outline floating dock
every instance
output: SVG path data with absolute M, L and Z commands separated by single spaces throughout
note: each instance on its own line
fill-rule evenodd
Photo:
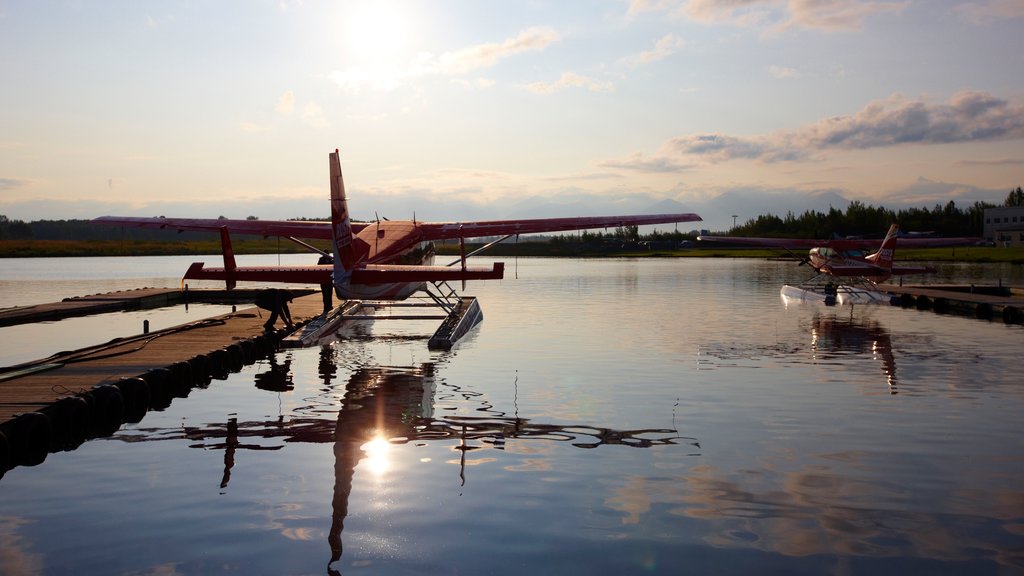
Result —
M 49 453 L 75 448 L 89 438 L 112 435 L 124 423 L 139 423 L 149 410 L 163 410 L 176 398 L 185 398 L 193 387 L 203 387 L 275 352 L 278 347 L 312 346 L 349 320 L 443 319 L 427 346 L 433 349 L 449 349 L 483 318 L 475 297 L 462 298 L 444 314 L 376 314 L 377 309 L 428 306 L 410 303 L 346 301 L 325 315 L 319 290 L 292 291 L 299 295 L 289 305 L 295 326 L 265 332 L 266 313 L 251 305 L 226 314 L 162 330 L 141 334 L 11 367 L 0 373 L 0 476 L 13 466 L 41 464 Z M 167 289 L 141 289 L 66 300 L 60 303 L 0 310 L 0 327 L 62 318 L 175 305 L 186 302 L 253 303 L 256 291 L 234 290 L 229 292 L 217 290 L 184 292 Z
M 877 288 L 898 299 L 898 304 L 906 308 L 912 307 L 922 310 L 932 310 L 937 313 L 969 316 L 984 320 L 1002 319 L 1006 324 L 1021 324 L 1024 319 L 1024 288 L 1017 287 L 937 284 L 929 285 L 906 285 L 900 286 L 881 284 Z
M 160 288 L 139 288 L 139 289 L 78 297 L 66 298 L 60 302 L 10 308 L 0 310 L 0 327 L 38 322 L 53 321 L 74 317 L 79 317 L 105 313 L 140 310 L 190 303 L 253 303 L 258 290 L 187 290 Z M 314 293 L 309 289 L 291 289 L 297 297 Z
M 139 422 L 149 409 L 164 409 L 174 398 L 187 396 L 192 387 L 208 385 L 212 378 L 222 378 L 272 353 L 287 334 L 320 316 L 324 305 L 319 291 L 305 290 L 289 306 L 296 327 L 265 331 L 266 313 L 251 305 L 255 292 L 234 290 L 226 301 L 223 291 L 192 291 L 188 296 L 192 302 L 247 302 L 251 304 L 234 312 L 167 329 L 129 337 L 15 366 L 0 374 L 0 476 L 12 466 L 41 464 L 48 453 L 74 448 L 88 438 L 113 434 L 124 422 Z M 1 310 L 0 315 L 9 325 L 68 317 L 124 310 L 142 309 L 183 303 L 185 295 L 176 290 L 145 289 L 113 293 L 47 305 Z

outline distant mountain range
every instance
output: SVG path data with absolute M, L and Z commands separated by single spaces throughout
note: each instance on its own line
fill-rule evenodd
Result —
M 717 195 L 696 199 L 675 199 L 648 193 L 599 194 L 572 190 L 557 195 L 500 198 L 485 204 L 418 192 L 398 194 L 372 194 L 355 189 L 350 191 L 350 208 L 355 219 L 370 220 L 378 217 L 394 219 L 416 219 L 424 221 L 461 221 L 657 213 L 694 212 L 702 217 L 704 222 L 680 223 L 679 231 L 706 230 L 719 232 L 769 213 L 783 218 L 790 211 L 797 217 L 807 211 L 828 212 L 832 207 L 845 212 L 851 201 L 839 190 L 805 191 L 744 187 L 727 190 Z M 261 219 L 328 218 L 329 208 L 326 197 L 255 197 L 244 201 L 216 200 L 195 204 L 177 200 L 155 202 L 130 210 L 119 204 L 96 202 L 64 202 L 40 199 L 0 207 L 0 214 L 25 221 L 67 219 L 87 219 L 106 214 L 129 216 L 165 216 L 215 218 L 222 215 L 231 218 L 257 217 Z M 861 200 L 864 204 L 898 211 L 907 208 L 930 208 L 953 201 L 962 209 L 979 201 L 1001 206 L 1009 190 L 987 190 L 965 185 L 936 182 L 921 178 L 911 185 L 882 198 Z

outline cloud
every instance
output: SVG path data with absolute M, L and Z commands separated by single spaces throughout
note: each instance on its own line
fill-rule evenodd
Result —
M 693 166 L 691 165 L 679 162 L 664 155 L 649 157 L 640 153 L 636 153 L 626 158 L 619 160 L 607 160 L 596 163 L 599 167 L 627 169 L 640 172 L 649 173 L 674 173 L 686 171 Z
M 540 51 L 560 39 L 558 33 L 549 28 L 533 27 L 519 33 L 515 38 L 511 38 L 498 43 L 485 43 L 441 55 L 436 64 L 439 71 L 444 74 L 453 75 L 461 75 L 482 68 L 489 68 L 495 65 L 500 60 L 509 56 L 529 51 Z
M 780 4 L 775 0 L 689 0 L 681 5 L 677 10 L 677 14 L 702 23 L 727 23 L 742 26 L 758 25 L 768 19 L 773 11 L 773 5 Z
M 667 34 L 658 40 L 652 50 L 642 52 L 639 54 L 626 59 L 630 64 L 635 65 L 647 64 L 661 60 L 675 53 L 685 45 L 685 41 L 671 34 Z
M 962 160 L 958 162 L 958 164 L 968 166 L 1009 166 L 1024 165 L 1024 158 L 1000 158 L 1002 159 L 982 160 Z
M 0 177 L 0 191 L 14 190 L 27 187 L 30 183 L 30 181 L 22 179 Z
M 923 100 L 910 100 L 898 95 L 879 101 L 872 102 L 856 114 L 824 119 L 793 131 L 746 137 L 717 134 L 699 134 L 679 136 L 668 140 L 652 158 L 637 153 L 622 161 L 613 161 L 615 166 L 648 172 L 653 164 L 675 165 L 684 159 L 713 163 L 737 160 L 752 160 L 766 163 L 807 159 L 827 150 L 856 150 L 906 145 L 927 145 L 972 142 L 1006 141 L 1024 138 L 1024 105 L 1010 103 L 984 92 L 965 91 L 953 95 L 947 103 L 934 104 Z
M 290 115 L 294 112 L 295 100 L 294 94 L 290 89 L 282 94 L 277 103 L 275 109 L 277 112 L 283 115 Z
M 564 72 L 559 79 L 553 82 L 535 82 L 527 85 L 528 90 L 536 94 L 549 94 L 560 91 L 567 88 L 584 88 L 592 92 L 609 92 L 614 90 L 613 84 L 609 82 L 602 82 L 570 72 Z
M 303 110 L 302 117 L 303 122 L 308 125 L 315 128 L 326 128 L 330 126 L 330 123 L 326 117 L 323 109 L 318 105 L 312 102 L 306 104 Z
M 831 31 L 857 30 L 862 28 L 866 19 L 877 14 L 902 10 L 909 5 L 910 1 L 843 0 L 638 0 L 632 0 L 628 9 L 629 15 L 647 11 L 666 12 L 674 16 L 706 24 L 724 24 L 746 27 L 770 27 L 776 31 L 797 28 Z M 992 0 L 1011 3 L 1016 0 Z
M 409 79 L 432 76 L 464 76 L 476 71 L 493 67 L 505 58 L 526 52 L 543 50 L 560 39 L 559 34 L 551 28 L 533 27 L 522 31 L 516 36 L 500 42 L 479 44 L 437 56 L 427 53 L 422 53 L 404 67 L 375 66 L 372 70 L 355 67 L 332 71 L 327 76 L 345 91 L 355 94 L 364 89 L 387 91 L 396 89 Z M 481 79 L 474 83 L 465 83 L 466 87 L 477 86 L 483 88 L 489 87 L 493 82 Z
M 789 19 L 781 25 L 782 29 L 791 27 L 837 31 L 862 29 L 866 18 L 885 12 L 900 11 L 910 5 L 909 1 L 898 2 L 831 0 L 790 0 L 788 4 Z
M 998 141 L 1024 138 L 1024 105 L 1015 105 L 984 92 L 964 91 L 953 95 L 947 104 L 932 104 L 918 100 L 909 100 L 897 95 L 886 100 L 873 102 L 853 116 L 825 119 L 800 131 L 795 135 L 806 146 L 821 146 L 831 148 L 862 149 L 903 144 L 939 144 L 961 142 Z
M 769 67 L 769 73 L 774 77 L 778 79 L 788 79 L 800 77 L 800 72 L 794 68 L 788 67 L 783 67 L 774 65 Z
M 980 2 L 970 2 L 957 5 L 956 10 L 961 17 L 967 21 L 977 25 L 989 25 L 1001 20 L 1024 17 L 1024 0 L 987 0 Z

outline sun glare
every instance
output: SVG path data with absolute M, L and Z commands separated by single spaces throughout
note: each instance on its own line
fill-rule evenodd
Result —
M 396 2 L 357 2 L 348 13 L 348 23 L 349 45 L 354 55 L 365 61 L 385 60 L 393 57 L 403 50 L 408 33 L 402 5 Z
M 388 456 L 391 444 L 381 435 L 379 434 L 371 440 L 361 446 L 367 458 L 365 464 L 376 478 L 385 474 L 390 468 L 390 464 Z

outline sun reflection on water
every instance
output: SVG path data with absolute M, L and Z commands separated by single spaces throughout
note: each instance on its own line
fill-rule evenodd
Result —
M 366 455 L 365 465 L 375 478 L 380 478 L 390 470 L 391 466 L 389 455 L 391 444 L 380 432 L 376 432 L 374 438 L 362 445 L 361 449 Z

